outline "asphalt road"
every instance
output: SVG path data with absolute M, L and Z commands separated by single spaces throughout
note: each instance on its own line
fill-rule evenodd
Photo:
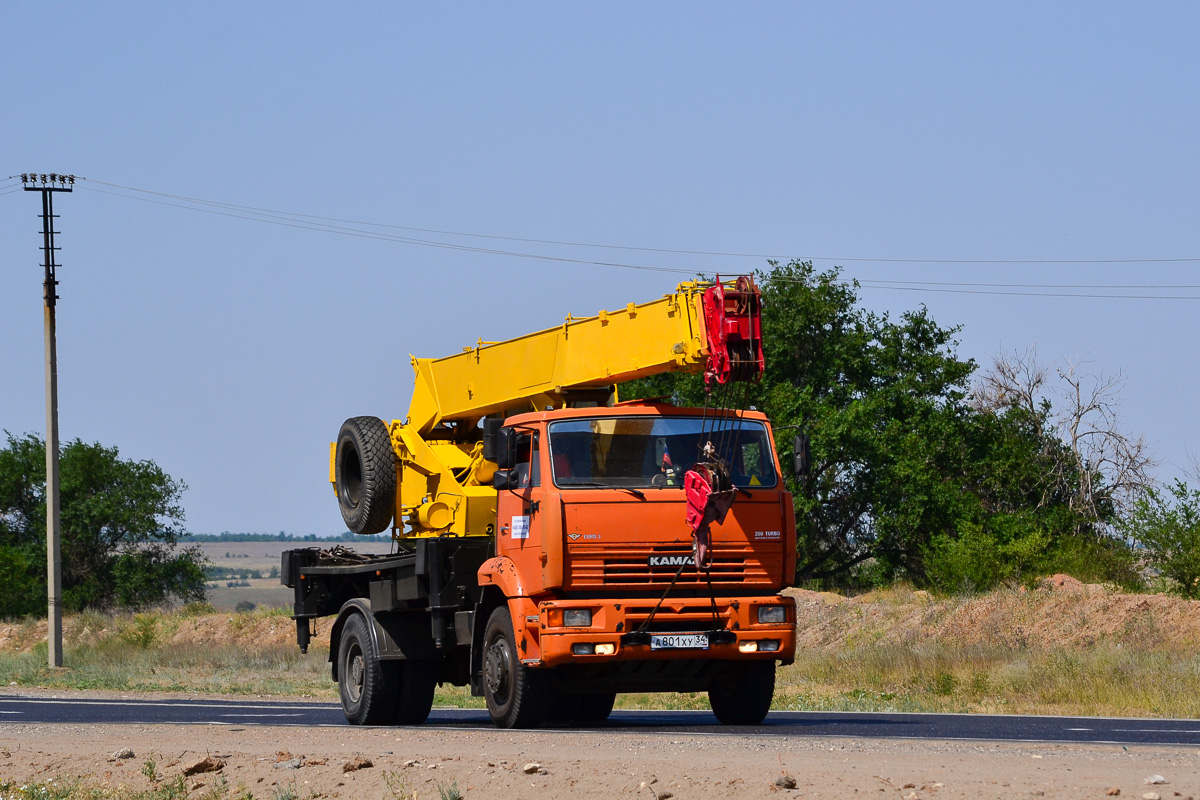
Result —
M 654 734 L 884 738 L 1143 744 L 1200 745 L 1200 720 L 935 714 L 798 712 L 772 712 L 761 726 L 731 728 L 720 726 L 709 711 L 617 711 L 601 726 L 602 730 Z M 340 707 L 334 703 L 209 699 L 181 700 L 101 700 L 0 695 L 0 724 L 213 724 L 217 725 L 346 726 Z M 425 727 L 444 729 L 491 728 L 486 710 L 434 709 Z

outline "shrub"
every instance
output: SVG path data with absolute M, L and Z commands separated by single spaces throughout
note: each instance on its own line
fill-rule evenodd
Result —
M 1168 490 L 1169 497 L 1158 491 L 1150 491 L 1145 499 L 1139 501 L 1123 526 L 1123 531 L 1144 549 L 1147 561 L 1175 583 L 1177 591 L 1186 598 L 1193 599 L 1200 597 L 1200 490 L 1191 489 L 1186 483 L 1177 480 Z

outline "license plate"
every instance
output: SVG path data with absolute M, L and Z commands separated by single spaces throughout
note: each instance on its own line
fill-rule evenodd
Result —
M 696 634 L 683 634 L 651 635 L 651 649 L 707 649 L 709 645 L 708 634 L 704 633 Z

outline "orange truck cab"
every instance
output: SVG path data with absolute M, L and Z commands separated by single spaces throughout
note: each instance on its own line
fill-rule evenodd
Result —
M 505 422 L 511 444 L 506 468 L 498 472 L 496 555 L 478 568 L 479 585 L 493 588 L 498 610 L 512 621 L 512 638 L 498 626 L 477 650 L 482 663 L 480 691 L 493 707 L 505 705 L 493 699 L 518 671 L 547 671 L 560 689 L 612 692 L 671 690 L 710 692 L 719 717 L 759 722 L 769 706 L 776 662 L 792 663 L 795 647 L 795 604 L 779 592 L 790 584 L 795 571 L 795 529 L 792 497 L 783 484 L 767 417 L 753 410 L 706 417 L 702 410 L 659 405 L 622 404 L 611 408 L 565 409 L 513 416 Z M 705 441 L 717 441 L 721 456 L 731 465 L 737 497 L 723 523 L 712 525 L 712 561 L 707 571 L 695 568 L 692 533 L 684 519 L 684 475 Z

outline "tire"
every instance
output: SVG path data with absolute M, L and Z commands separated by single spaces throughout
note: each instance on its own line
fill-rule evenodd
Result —
M 580 699 L 581 695 L 565 693 L 561 693 L 556 691 L 548 703 L 548 710 L 542 723 L 555 724 L 575 724 L 579 720 L 581 705 Z
M 483 672 L 484 695 L 489 713 L 495 725 L 504 729 L 537 727 L 546 719 L 549 693 L 546 677 L 521 663 L 516 646 L 511 619 L 506 605 L 494 610 L 489 618 L 484 635 Z
M 615 702 L 616 692 L 564 693 L 554 695 L 548 706 L 551 710 L 546 721 L 559 724 L 580 724 L 584 725 L 597 724 L 607 719 L 611 712 Z
M 395 674 L 391 664 L 381 663 L 368 627 L 371 623 L 362 614 L 354 613 L 347 619 L 342 630 L 338 651 L 338 676 L 339 692 L 346 720 L 355 725 L 379 725 L 393 722 L 397 702 Z
M 774 691 L 776 663 L 772 660 L 756 660 L 733 665 L 731 669 L 724 671 L 708 692 L 712 710 L 720 723 L 727 725 L 758 725 L 764 720 L 770 708 Z
M 576 713 L 576 721 L 586 724 L 597 724 L 606 720 L 610 714 L 615 703 L 616 692 L 599 692 L 581 695 L 578 709 Z
M 374 534 L 384 531 L 390 526 L 395 510 L 396 476 L 395 457 L 387 427 L 380 418 L 363 416 L 349 419 L 344 422 L 338 435 L 335 456 L 335 483 L 341 514 L 349 530 L 359 534 Z
M 406 660 L 389 663 L 395 668 L 397 688 L 397 699 L 393 721 L 396 725 L 418 725 L 425 722 L 431 710 L 437 682 L 438 662 L 432 661 Z

